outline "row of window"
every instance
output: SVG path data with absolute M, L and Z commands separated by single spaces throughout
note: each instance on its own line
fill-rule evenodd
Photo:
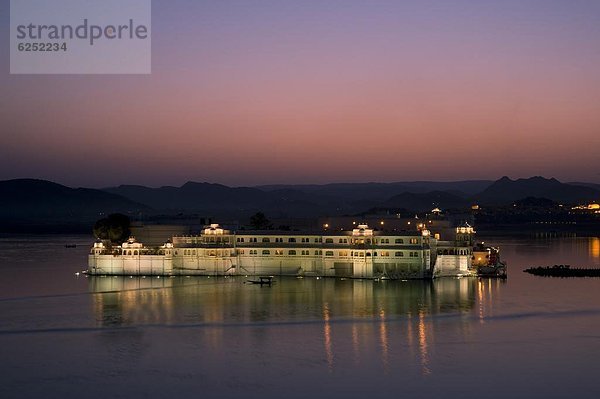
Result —
M 247 241 L 245 237 L 237 237 L 235 242 L 242 243 L 247 242 L 251 243 L 255 243 L 259 242 L 257 237 L 249 237 Z M 275 237 L 273 241 L 268 237 L 263 237 L 260 242 L 267 243 L 274 242 L 277 243 L 283 243 L 284 239 L 280 237 Z M 387 238 L 383 239 L 375 239 L 374 242 L 376 244 L 380 243 L 383 244 L 390 244 L 390 239 Z M 349 243 L 348 238 L 337 238 L 337 243 L 341 244 L 345 244 Z M 410 244 L 418 244 L 420 239 L 416 238 L 412 238 L 408 240 Z M 398 238 L 394 240 L 394 244 L 404 244 L 404 239 Z M 291 237 L 287 239 L 287 243 L 296 243 L 297 239 L 295 237 Z M 326 238 L 324 243 L 334 244 L 334 238 Z M 312 241 L 308 238 L 301 238 L 301 243 L 308 243 Z M 323 242 L 323 238 L 316 238 L 311 242 L 317 243 Z M 364 240 L 360 240 L 360 243 L 365 243 Z M 367 243 L 370 243 L 370 240 L 367 240 Z
M 229 251 L 202 250 L 188 249 L 184 249 L 181 255 L 188 256 L 204 255 L 213 256 L 222 255 L 227 256 L 229 255 Z M 373 256 L 390 257 L 390 251 L 382 251 L 378 253 L 377 251 L 370 252 L 358 251 L 350 251 L 350 256 L 364 257 L 365 256 Z M 307 250 L 298 251 L 294 250 L 287 250 L 287 256 L 297 256 L 299 251 L 301 256 L 309 256 L 311 251 Z M 138 250 L 124 250 L 123 255 L 137 256 L 139 254 Z M 419 251 L 411 251 L 407 253 L 409 257 L 419 257 Z M 284 255 L 284 250 L 281 249 L 273 250 L 274 255 L 280 256 Z M 338 257 L 348 257 L 348 251 L 338 251 Z M 404 257 L 405 253 L 402 251 L 397 251 L 393 253 L 395 257 Z M 334 257 L 334 251 L 325 251 L 325 257 Z M 271 255 L 271 250 L 262 250 L 261 255 Z M 315 250 L 314 255 L 318 256 L 323 255 L 323 250 Z M 251 250 L 248 251 L 249 255 L 258 255 L 258 250 Z M 237 254 L 245 255 L 245 249 L 239 249 Z M 179 251 L 175 251 L 175 255 L 179 255 Z M 160 254 L 165 254 L 162 250 Z
M 311 238 L 302 237 L 299 242 L 295 237 L 291 237 L 287 239 L 287 242 L 292 243 L 300 242 L 305 243 L 313 242 L 316 243 L 321 243 L 323 238 L 314 238 L 311 242 Z M 235 242 L 242 243 L 247 242 L 251 243 L 255 243 L 259 242 L 257 237 L 251 237 L 247 238 L 241 237 L 237 237 Z M 283 243 L 284 239 L 280 237 L 275 237 L 273 242 L 279 243 Z M 263 237 L 260 242 L 267 243 L 271 242 L 271 239 L 268 237 Z
M 469 249 L 439 249 L 438 251 L 438 255 L 471 255 L 472 251 Z
M 182 255 L 187 256 L 205 255 L 210 256 L 229 256 L 229 250 L 213 250 L 215 249 L 207 250 L 200 250 L 196 251 L 195 249 L 186 249 L 182 251 Z M 176 250 L 174 255 L 179 255 L 180 252 Z
M 204 242 L 215 243 L 229 243 L 229 239 L 228 237 L 210 236 L 206 237 L 207 236 L 203 237 L 203 239 Z
M 391 256 L 389 251 L 382 251 L 378 253 L 377 251 L 372 252 L 356 251 L 350 251 L 350 256 L 355 257 L 366 257 L 374 256 L 389 257 Z M 267 256 L 273 254 L 277 256 L 285 255 L 284 250 L 276 249 L 278 250 L 262 250 L 260 255 Z M 309 256 L 311 251 L 307 250 L 298 251 L 294 250 L 287 250 L 287 256 L 297 256 L 299 251 L 301 256 Z M 408 257 L 419 257 L 419 251 L 408 251 Z M 394 257 L 405 257 L 405 252 L 401 251 L 394 252 Z M 338 257 L 348 257 L 348 251 L 338 251 Z M 258 255 L 260 251 L 252 249 L 247 251 L 249 255 Z M 335 256 L 334 251 L 325 251 L 325 257 L 331 257 Z M 323 255 L 323 250 L 315 250 L 314 255 L 318 256 Z M 247 254 L 245 249 L 238 249 L 238 254 L 243 255 Z

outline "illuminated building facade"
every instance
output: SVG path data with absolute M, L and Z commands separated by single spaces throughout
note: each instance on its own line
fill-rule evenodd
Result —
M 245 231 L 231 232 L 213 223 L 196 236 L 176 236 L 169 242 L 157 248 L 148 248 L 132 239 L 120 246 L 110 247 L 98 241 L 90 252 L 88 273 L 103 275 L 276 275 L 363 278 L 420 279 L 442 276 L 468 275 L 471 271 L 474 229 L 470 226 L 457 228 L 453 241 L 442 241 L 423 226 L 413 231 L 391 232 L 374 230 L 365 224 L 360 224 L 351 230 L 323 231 L 316 233 L 307 233 L 283 231 Z

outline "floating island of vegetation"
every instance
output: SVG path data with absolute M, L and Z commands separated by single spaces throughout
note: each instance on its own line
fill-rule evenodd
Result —
M 545 266 L 531 267 L 523 271 L 537 276 L 560 277 L 600 277 L 600 268 L 573 268 L 569 265 L 555 265 L 551 266 Z

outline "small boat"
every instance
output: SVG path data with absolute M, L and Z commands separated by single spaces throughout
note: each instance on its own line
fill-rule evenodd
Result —
M 258 276 L 257 279 L 249 280 L 247 280 L 247 283 L 253 284 L 266 285 L 271 285 L 275 282 L 273 280 L 274 276 Z
M 477 277 L 507 278 L 507 264 L 500 259 L 500 252 L 499 248 L 488 246 L 484 246 L 483 243 L 478 243 L 473 249 L 473 269 Z
M 78 246 L 75 244 L 65 244 L 65 248 L 75 248 Z
M 492 265 L 481 266 L 477 268 L 477 277 L 488 277 L 507 278 L 507 270 L 506 263 L 499 261 L 496 264 Z

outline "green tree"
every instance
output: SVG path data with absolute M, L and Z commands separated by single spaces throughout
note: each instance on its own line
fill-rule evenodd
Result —
M 260 212 L 259 212 L 250 217 L 250 224 L 254 229 L 259 230 L 264 229 L 268 229 L 271 227 L 271 223 L 266 217 L 264 213 Z
M 131 233 L 130 228 L 130 219 L 126 215 L 120 214 L 112 214 L 105 218 L 101 219 L 96 222 L 93 229 L 93 233 L 96 238 L 103 240 L 109 240 L 114 243 L 121 243 L 128 239 Z

